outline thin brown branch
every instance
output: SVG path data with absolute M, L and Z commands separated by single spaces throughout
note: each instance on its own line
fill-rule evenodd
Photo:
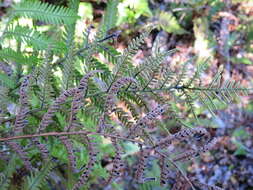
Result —
M 119 136 L 115 135 L 108 134 L 95 132 L 79 131 L 74 131 L 72 132 L 52 132 L 37 134 L 24 135 L 8 137 L 4 138 L 0 138 L 0 142 L 8 141 L 12 140 L 28 138 L 40 137 L 55 136 L 60 136 L 75 135 L 79 135 L 83 134 L 88 135 L 102 135 L 100 136 L 115 138 L 124 140 L 129 141 L 140 144 L 144 144 L 143 143 L 137 140 L 132 139 Z

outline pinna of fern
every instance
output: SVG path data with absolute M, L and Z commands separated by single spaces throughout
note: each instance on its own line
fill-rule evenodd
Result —
M 13 6 L 13 14 L 16 16 L 22 16 L 28 18 L 36 19 L 47 23 L 58 24 L 72 24 L 78 17 L 75 12 L 71 9 L 64 7 L 56 6 L 51 4 L 45 3 L 43 3 L 39 1 L 23 1 Z

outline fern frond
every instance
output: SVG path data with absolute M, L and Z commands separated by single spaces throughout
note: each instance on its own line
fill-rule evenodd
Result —
M 184 63 L 181 69 L 180 75 L 179 73 L 176 78 L 177 78 L 176 85 L 174 86 L 179 86 L 183 85 L 184 80 L 186 80 L 187 76 L 187 72 L 188 64 L 193 60 L 191 59 L 185 62 Z
M 169 176 L 170 169 L 165 157 L 161 156 L 159 159 L 160 173 L 160 185 L 162 186 L 166 185 L 168 180 Z
M 17 114 L 14 126 L 14 132 L 15 134 L 19 134 L 23 132 L 23 128 L 27 125 L 28 121 L 27 122 L 26 118 L 28 114 L 29 109 L 28 104 L 28 93 L 29 85 L 31 77 L 30 75 L 27 75 L 22 82 L 19 92 L 20 97 L 19 99 L 20 107 Z
M 89 79 L 95 75 L 97 73 L 103 72 L 100 70 L 95 70 L 87 73 L 81 80 L 79 85 L 76 89 L 73 98 L 71 106 L 71 111 L 68 125 L 66 126 L 64 130 L 66 131 L 70 130 L 74 127 L 76 122 L 77 122 L 77 116 L 76 116 L 78 111 L 80 110 L 83 105 L 83 104 L 82 100 L 87 92 L 86 92 L 88 88 L 88 83 Z
M 100 44 L 98 47 L 98 51 L 102 53 L 108 61 L 115 65 L 117 63 L 117 59 L 119 55 L 120 57 L 120 53 L 115 49 L 111 46 L 106 44 Z
M 206 70 L 208 61 L 210 59 L 207 59 L 201 62 L 197 65 L 197 68 L 192 77 L 190 78 L 185 86 L 190 87 L 192 84 L 197 82 L 198 80 L 199 82 L 199 86 L 202 84 L 200 84 L 202 80 L 200 79 L 200 75 Z
M 202 128 L 194 128 L 190 129 L 185 129 L 178 132 L 165 138 L 160 140 L 160 142 L 154 147 L 158 147 L 162 148 L 167 147 L 170 143 L 171 145 L 172 141 L 179 140 L 177 141 L 182 141 L 191 137 L 198 137 L 207 136 L 208 134 L 206 129 Z
M 139 160 L 138 162 L 137 169 L 135 177 L 135 180 L 139 183 L 144 183 L 144 173 L 148 163 L 150 153 L 150 149 L 148 148 L 144 149 L 141 147 Z
M 60 49 L 62 48 L 60 44 L 55 42 L 53 39 L 51 39 L 42 33 L 39 32 L 33 29 L 26 27 L 18 26 L 20 25 L 14 26 L 13 25 L 8 27 L 7 31 L 3 34 L 5 38 L 8 38 L 17 40 L 18 42 L 22 42 L 27 44 L 38 50 L 48 49 L 49 46 L 54 49 Z
M 63 41 L 65 41 L 67 49 L 67 51 L 65 55 L 66 59 L 63 63 L 62 62 L 63 68 L 62 85 L 64 90 L 65 90 L 73 86 L 73 82 L 74 74 L 73 76 L 74 71 L 74 67 L 75 57 L 73 56 L 74 52 L 75 42 L 75 35 L 76 23 L 76 19 L 73 23 L 66 25 L 65 26 L 65 30 L 63 34 Z M 69 3 L 70 10 L 77 14 L 79 5 L 79 0 L 70 0 Z
M 110 30 L 111 28 L 115 27 L 117 20 L 117 16 L 118 10 L 117 5 L 118 7 L 119 1 L 117 0 L 109 0 L 107 3 L 107 5 L 105 13 L 103 17 L 103 19 L 100 28 L 101 34 L 100 34 L 102 38 L 104 38 L 106 34 L 106 32 Z
M 130 69 L 131 69 L 132 65 L 128 63 L 131 58 L 139 49 L 144 42 L 144 39 L 147 38 L 150 32 L 150 29 L 143 33 L 138 37 L 132 40 L 126 49 L 124 50 L 123 55 L 119 56 L 116 64 L 114 68 L 113 69 L 114 78 L 112 82 L 114 82 L 114 80 L 120 76 L 124 76 L 124 75 L 129 72 L 124 72 L 126 71 Z
M 199 153 L 205 152 L 213 148 L 218 141 L 218 140 L 219 139 L 215 138 L 213 139 L 205 145 L 199 149 L 197 150 L 190 150 L 180 154 L 176 156 L 173 160 L 174 162 L 181 161 L 185 161 L 190 160 L 195 157 L 199 155 L 201 154 Z
M 15 86 L 16 86 L 14 81 L 13 81 L 11 77 L 5 74 L 0 72 L 0 82 L 1 86 L 9 88 L 15 88 Z
M 45 58 L 42 64 L 37 67 L 36 85 L 37 84 L 39 88 L 39 93 L 38 95 L 41 102 L 41 107 L 50 102 L 52 95 L 52 73 L 52 66 L 50 63 L 52 60 L 52 53 L 50 49 L 48 49 L 45 54 Z
M 134 123 L 130 120 L 132 119 L 129 114 L 130 113 L 128 113 L 122 110 L 124 109 L 118 107 L 114 109 L 114 111 L 118 118 L 121 123 L 128 128 L 130 128 L 132 125 Z
M 28 171 L 32 171 L 33 168 L 31 162 L 30 162 L 26 153 L 21 146 L 17 143 L 13 141 L 9 141 L 11 142 L 7 142 L 7 143 L 18 155 L 24 163 L 25 166 Z
M 108 179 L 107 180 L 106 185 L 110 184 L 113 180 L 114 178 L 119 177 L 122 175 L 122 170 L 124 166 L 122 158 L 122 153 L 120 145 L 118 141 L 119 140 L 115 138 L 111 138 L 111 141 L 113 146 L 115 150 L 115 154 L 114 158 L 112 162 L 113 162 L 113 167 L 110 173 L 110 175 Z
M 0 60 L 8 62 L 10 61 L 13 62 L 20 64 L 27 64 L 31 65 L 36 63 L 40 60 L 36 57 L 34 56 L 27 56 L 23 53 L 20 53 L 13 50 L 9 48 L 5 48 L 5 49 L 0 50 Z
M 69 137 L 65 136 L 60 136 L 59 138 L 66 148 L 68 157 L 69 164 L 72 171 L 73 172 L 75 172 L 76 168 L 76 158 L 74 154 L 74 151 L 71 140 L 67 138 Z
M 126 97 L 121 96 L 119 97 L 121 101 L 123 101 L 125 105 L 130 112 L 134 119 L 137 120 L 139 119 L 139 113 L 136 106 L 135 107 L 134 102 L 129 101 Z
M 148 122 L 156 120 L 158 116 L 160 116 L 165 112 L 167 111 L 168 107 L 168 105 L 167 104 L 163 105 L 159 105 L 149 112 L 143 117 L 138 120 L 135 125 L 133 125 L 130 129 L 129 133 L 127 137 L 133 136 L 131 135 L 137 136 L 139 135 L 139 131 L 143 129 Z
M 72 88 L 66 91 L 62 92 L 62 94 L 57 98 L 56 99 L 53 103 L 49 108 L 48 110 L 43 116 L 38 128 L 37 127 L 37 132 L 39 133 L 45 130 L 48 125 L 53 122 L 53 120 L 52 118 L 56 112 L 60 109 L 60 105 L 64 103 L 68 97 L 73 96 L 75 92 L 75 90 L 76 89 Z
M 208 109 L 213 115 L 213 110 L 214 110 L 218 109 L 214 101 L 216 99 L 221 103 L 227 105 L 232 101 L 233 101 L 235 97 L 239 97 L 240 93 L 244 94 L 242 95 L 247 95 L 249 91 L 249 89 L 244 87 L 241 87 L 240 82 L 238 82 L 231 80 L 226 80 L 223 84 L 221 81 L 221 77 L 222 77 L 220 72 L 218 72 L 215 76 L 210 84 L 206 87 L 201 87 L 191 88 L 194 90 L 199 92 L 196 93 L 201 103 L 208 108 Z
M 81 188 L 87 181 L 94 166 L 97 158 L 96 159 L 98 151 L 97 153 L 97 151 L 96 148 L 92 142 L 92 138 L 86 135 L 81 136 L 85 139 L 87 144 L 88 144 L 89 156 L 89 160 L 83 171 L 82 175 L 79 178 L 77 182 L 73 187 L 72 190 L 77 190 Z
M 23 17 L 30 18 L 53 24 L 71 24 L 75 22 L 78 17 L 76 13 L 71 9 L 65 7 L 57 6 L 51 4 L 45 3 L 38 1 L 21 1 L 23 2 L 17 4 L 13 6 L 13 14 L 17 16 L 21 16 Z
M 104 105 L 106 113 L 110 113 L 112 110 L 115 104 L 115 102 L 116 96 L 120 89 L 121 88 L 127 84 L 132 83 L 136 83 L 136 82 L 133 78 L 129 77 L 124 77 L 120 78 L 111 85 L 107 96 L 105 102 L 105 107 Z
M 198 120 L 198 118 L 195 112 L 194 105 L 194 103 L 196 99 L 197 98 L 192 96 L 194 95 L 187 92 L 184 90 L 183 91 L 183 95 L 184 93 L 186 103 L 189 107 L 191 112 L 192 113 L 196 120 Z
M 6 190 L 10 189 L 8 188 L 10 184 L 10 179 L 15 171 L 16 169 L 16 156 L 17 155 L 13 154 L 10 159 L 8 164 L 7 164 L 3 173 L 4 174 L 3 177 L 0 177 L 0 189 L 2 190 Z
M 146 58 L 143 63 L 142 63 L 135 68 L 131 75 L 132 75 L 133 78 L 137 78 L 141 85 L 147 84 L 144 82 L 146 81 L 151 77 L 149 77 L 154 71 L 155 70 L 160 67 L 160 64 L 164 62 L 167 57 L 176 51 L 175 49 L 172 50 L 164 52 L 157 52 L 153 55 Z
M 30 190 L 40 190 L 45 183 L 47 178 L 49 177 L 50 173 L 52 170 L 54 166 L 53 166 L 52 162 L 49 162 L 44 165 L 40 171 L 32 172 L 29 177 L 28 175 L 27 177 L 24 184 L 23 189 Z
M 0 105 L 0 118 L 1 120 L 3 115 L 4 116 L 7 111 L 7 107 L 9 102 L 9 98 L 8 94 L 9 92 L 9 88 L 5 87 L 1 85 L 0 86 L 0 100 L 1 98 Z M 0 78 L 0 82 L 1 84 L 1 80 Z

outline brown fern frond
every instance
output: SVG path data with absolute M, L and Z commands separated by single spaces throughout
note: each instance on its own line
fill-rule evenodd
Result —
M 147 166 L 149 157 L 150 155 L 151 149 L 149 148 L 143 149 L 141 145 L 141 147 L 139 160 L 137 167 L 136 176 L 135 174 L 135 179 L 136 179 L 138 183 L 144 183 L 145 178 L 144 177 L 144 173 Z
M 23 162 L 25 166 L 28 171 L 32 171 L 33 168 L 31 162 L 30 162 L 26 153 L 21 146 L 17 143 L 13 141 L 8 141 L 7 143 L 19 156 Z
M 105 107 L 104 105 L 105 111 L 105 113 L 109 114 L 112 111 L 115 104 L 115 100 L 116 96 L 120 89 L 121 88 L 126 85 L 130 83 L 136 83 L 136 80 L 130 77 L 124 77 L 120 78 L 112 84 L 108 92 L 108 94 L 105 101 Z
M 106 184 L 109 185 L 107 184 L 111 183 L 114 178 L 119 177 L 122 175 L 122 170 L 124 166 L 122 158 L 121 147 L 119 145 L 118 139 L 116 138 L 111 138 L 112 144 L 115 149 L 115 155 L 113 161 L 112 160 L 113 166 L 112 171 L 110 173 L 110 177 L 108 179 Z
M 203 183 L 201 183 L 197 181 L 193 181 L 193 184 L 199 188 L 205 190 L 224 190 L 224 189 L 217 186 L 208 185 Z
M 27 75 L 24 79 L 21 85 L 19 93 L 20 97 L 19 99 L 20 107 L 17 114 L 14 126 L 14 130 L 15 134 L 19 134 L 23 132 L 23 128 L 27 125 L 27 120 L 25 119 L 28 114 L 29 110 L 28 103 L 28 96 L 27 94 L 29 86 L 29 81 L 31 77 L 30 75 Z
M 63 92 L 54 102 L 49 108 L 47 112 L 43 115 L 42 119 L 37 130 L 37 133 L 40 133 L 45 130 L 47 126 L 53 122 L 52 118 L 56 112 L 60 109 L 60 105 L 64 103 L 68 97 L 73 96 L 76 90 L 74 87 Z
M 187 183 L 185 183 L 185 179 L 184 178 L 180 172 L 177 172 L 176 178 L 175 176 L 176 184 L 175 182 L 171 190 L 186 190 L 191 189 L 190 185 Z
M 40 151 L 41 154 L 44 161 L 48 161 L 49 159 L 49 152 L 45 144 L 39 142 L 39 138 L 36 138 L 32 139 L 32 141 Z
M 127 137 L 131 137 L 133 135 L 138 135 L 139 131 L 140 130 L 149 122 L 154 120 L 159 116 L 160 116 L 168 109 L 168 105 L 166 104 L 164 105 L 159 105 L 151 111 L 145 116 L 141 118 L 137 121 L 135 125 L 130 128 L 130 131 Z
M 78 111 L 83 106 L 83 102 L 82 100 L 84 97 L 88 87 L 88 82 L 90 77 L 91 78 L 95 74 L 100 72 L 104 72 L 101 70 L 94 70 L 89 72 L 82 78 L 78 87 L 76 88 L 72 102 L 70 116 L 68 125 L 65 127 L 64 131 L 67 131 L 72 129 L 74 125 L 73 124 L 77 119 L 76 115 Z
M 60 136 L 59 138 L 66 148 L 68 156 L 68 160 L 70 165 L 71 170 L 74 172 L 76 171 L 76 158 L 74 154 L 73 147 L 71 142 L 68 138 L 67 136 Z
M 183 161 L 190 160 L 195 157 L 199 155 L 200 153 L 205 152 L 211 149 L 215 146 L 218 141 L 218 138 L 215 138 L 213 139 L 205 145 L 199 149 L 195 150 L 186 151 L 185 153 L 180 154 L 173 159 L 173 161 L 177 162 L 178 161 Z
M 198 127 L 190 129 L 185 129 L 178 132 L 174 134 L 164 138 L 160 140 L 160 141 L 155 147 L 163 148 L 166 147 L 174 141 L 176 140 L 180 141 L 193 137 L 200 138 L 200 137 L 208 135 L 208 133 L 206 129 Z
M 160 172 L 160 185 L 162 186 L 166 185 L 168 180 L 170 171 L 169 170 L 169 166 L 167 162 L 166 161 L 165 157 L 161 156 L 160 156 L 159 160 Z
M 86 135 L 82 135 L 82 136 L 86 141 L 88 145 L 89 155 L 89 160 L 83 171 L 82 175 L 79 177 L 78 181 L 74 186 L 72 189 L 73 190 L 79 190 L 87 181 L 89 177 L 93 167 L 94 167 L 96 161 L 96 157 L 98 152 L 96 150 L 94 144 L 91 142 L 92 138 Z

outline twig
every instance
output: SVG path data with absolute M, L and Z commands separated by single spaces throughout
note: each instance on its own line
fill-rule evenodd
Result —
M 115 135 L 108 134 L 95 132 L 79 131 L 75 131 L 73 132 L 52 132 L 37 134 L 24 135 L 8 137 L 4 138 L 0 138 L 0 142 L 8 141 L 12 140 L 28 138 L 40 137 L 55 136 L 60 136 L 75 135 L 79 135 L 83 134 L 88 135 L 102 135 L 100 136 L 115 138 L 124 140 L 129 141 L 140 144 L 144 144 L 143 143 L 137 140 L 132 139 L 119 136 Z

